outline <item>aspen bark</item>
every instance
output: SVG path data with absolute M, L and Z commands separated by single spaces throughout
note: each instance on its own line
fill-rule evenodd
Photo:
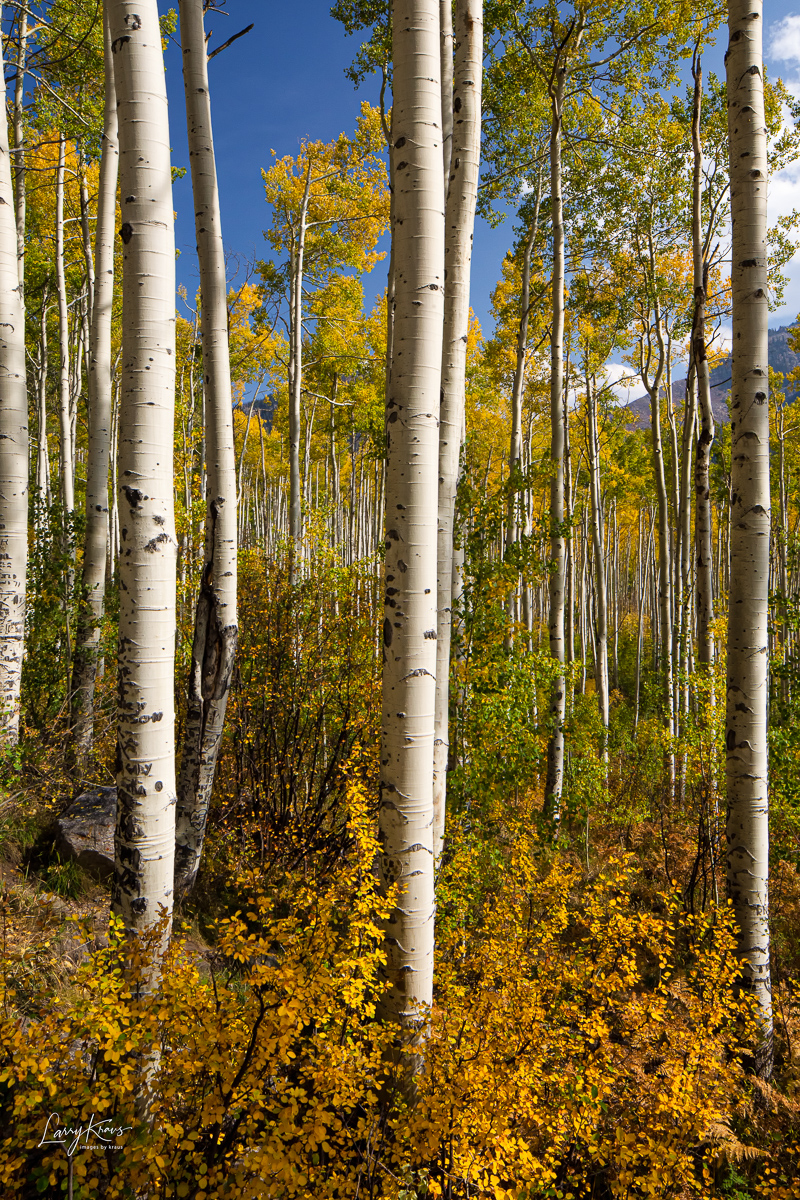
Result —
M 442 140 L 444 195 L 446 203 L 451 179 L 451 164 L 453 156 L 454 109 L 455 97 L 453 89 L 454 83 L 454 70 L 453 55 L 455 42 L 453 28 L 453 0 L 440 0 L 440 54 L 442 113 Z
M 37 529 L 43 518 L 43 508 L 51 503 L 49 451 L 47 433 L 47 406 L 46 402 L 48 366 L 47 309 L 48 289 L 46 284 L 42 292 L 37 380 L 37 438 L 36 461 L 36 493 L 35 508 Z
M 157 0 L 109 0 L 109 20 L 118 110 L 123 258 L 123 338 L 118 460 L 120 541 L 119 680 L 117 762 L 118 803 L 112 904 L 131 934 L 147 929 L 172 910 L 175 831 L 174 681 L 176 569 L 173 492 L 173 441 L 175 364 L 175 254 L 167 102 Z
M 437 603 L 438 430 L 443 339 L 444 257 L 439 20 L 439 0 L 393 0 L 392 23 L 394 74 L 393 131 L 395 159 L 395 331 L 390 393 L 387 398 L 387 454 L 383 646 L 380 836 L 379 868 L 385 885 L 399 884 L 400 894 L 386 928 L 387 974 L 391 987 L 380 1001 L 382 1017 L 414 1031 L 432 997 L 434 896 L 433 827 L 433 768 Z
M 715 659 L 713 583 L 712 512 L 710 489 L 710 465 L 715 434 L 714 418 L 711 405 L 710 382 L 705 333 L 705 312 L 707 285 L 707 267 L 703 260 L 702 214 L 702 153 L 701 132 L 702 70 L 698 61 L 694 66 L 695 81 L 692 120 L 693 166 L 693 199 L 692 222 L 694 305 L 692 332 L 692 355 L 696 372 L 699 419 L 699 433 L 696 444 L 694 481 L 695 499 L 695 590 L 698 663 L 707 668 Z
M 69 325 L 64 256 L 64 184 L 66 157 L 66 138 L 61 134 L 59 145 L 56 186 L 56 274 L 59 317 L 59 395 L 61 496 L 65 523 L 74 511 L 74 478 L 73 441 L 71 427 L 71 410 L 69 356 Z
M 2 53 L 0 52 L 0 432 L 0 616 L 0 747 L 14 747 L 19 740 L 21 675 L 23 662 L 28 548 L 28 419 L 24 311 L 18 271 L 17 233 L 10 159 Z
M 530 284 L 532 251 L 538 232 L 539 213 L 541 193 L 541 177 L 539 177 L 533 218 L 524 246 L 521 278 L 520 319 L 517 337 L 515 370 L 512 387 L 511 404 L 511 429 L 509 455 L 509 479 L 513 479 L 522 451 L 522 410 L 525 382 L 528 332 L 530 313 Z M 506 548 L 510 547 L 516 540 L 517 518 L 517 505 L 512 490 L 509 497 L 506 532 Z
M 14 145 L 15 150 L 13 168 L 17 243 L 18 274 L 21 300 L 24 307 L 25 245 L 26 213 L 26 168 L 24 146 L 24 85 L 26 70 L 26 60 L 27 42 L 29 32 L 27 7 L 20 6 L 19 15 L 19 26 L 13 111 Z
M 553 241 L 550 403 L 551 419 L 551 441 L 549 622 L 549 643 L 551 656 L 562 666 L 565 658 L 564 633 L 566 567 L 566 543 L 564 525 L 564 433 L 562 415 L 564 311 L 565 307 L 565 245 L 562 188 L 561 153 L 564 75 L 561 71 L 551 97 L 552 111 L 550 144 L 552 237 Z M 551 729 L 548 750 L 544 811 L 551 820 L 559 820 L 564 770 L 564 730 L 566 691 L 566 680 L 562 671 L 554 678 L 550 702 Z
M 768 400 L 767 147 L 763 97 L 762 2 L 728 1 L 729 46 L 726 56 L 732 232 L 732 324 L 730 574 L 728 633 L 726 735 L 728 808 L 727 831 L 727 886 L 738 926 L 738 955 L 746 987 L 758 1002 L 761 1038 L 755 1052 L 755 1068 L 763 1078 L 771 1075 L 773 1029 L 771 989 L 768 884 L 768 595 L 770 540 L 769 409 Z
M 107 548 L 109 531 L 109 504 L 108 485 L 112 406 L 112 365 L 111 342 L 114 272 L 114 243 L 119 155 L 116 99 L 108 17 L 104 10 L 105 69 L 105 113 L 98 195 L 95 253 L 96 270 L 90 338 L 90 366 L 88 378 L 88 448 L 86 498 L 86 531 L 71 691 L 71 724 L 74 762 L 79 772 L 84 772 L 92 743 L 94 698 L 105 593 Z
M 189 146 L 202 300 L 201 328 L 205 393 L 207 479 L 205 535 L 205 559 L 197 605 L 176 816 L 175 888 L 178 893 L 192 888 L 199 866 L 216 764 L 220 747 L 238 637 L 237 598 L 237 510 L 225 262 L 213 141 L 202 0 L 180 0 L 180 21 Z
M 300 461 L 303 329 L 303 302 L 304 260 L 308 210 L 312 175 L 312 161 L 309 155 L 306 177 L 300 211 L 296 245 L 293 249 L 291 264 L 290 293 L 290 308 L 291 312 L 290 335 L 291 339 L 290 356 L 289 453 L 290 481 L 289 532 L 292 543 L 292 569 L 293 575 L 302 555 L 302 507 Z
M 455 506 L 464 420 L 466 357 L 469 317 L 470 267 L 480 162 L 481 101 L 483 49 L 483 0 L 457 0 L 453 109 L 453 152 L 445 215 L 445 290 L 439 447 L 436 686 L 433 791 L 435 860 L 440 857 L 445 826 L 446 777 L 449 754 L 449 690 L 453 591 L 453 557 Z
M 597 412 L 597 402 L 593 379 L 587 369 L 586 375 L 588 460 L 590 483 L 592 545 L 595 564 L 596 619 L 595 624 L 595 675 L 598 703 L 603 729 L 602 755 L 606 763 L 608 756 L 607 742 L 609 721 L 608 623 L 605 554 L 604 519 L 601 497 L 600 474 L 600 459 Z

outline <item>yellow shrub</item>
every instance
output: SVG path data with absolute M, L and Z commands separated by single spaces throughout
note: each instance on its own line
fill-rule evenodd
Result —
M 70 1126 L 86 1128 L 92 1114 L 126 1130 L 107 1154 L 79 1143 L 71 1160 L 75 1200 L 102 1197 L 310 1198 L 535 1197 L 712 1195 L 713 1129 L 728 1120 L 742 1088 L 736 1050 L 744 1009 L 733 1000 L 733 943 L 727 911 L 689 919 L 665 899 L 661 912 L 637 911 L 630 900 L 635 866 L 631 859 L 616 861 L 589 887 L 563 860 L 543 869 L 519 835 L 480 904 L 472 900 L 468 922 L 443 921 L 437 983 L 416 1103 L 409 1109 L 387 1079 L 389 1032 L 374 1022 L 374 1003 L 381 987 L 381 922 L 387 910 L 370 869 L 376 849 L 363 795 L 350 788 L 350 822 L 357 850 L 325 887 L 290 877 L 269 897 L 253 882 L 253 905 L 219 924 L 212 972 L 204 973 L 176 947 L 166 963 L 157 993 L 138 996 L 136 970 L 125 964 L 120 933 L 86 963 L 69 995 L 50 997 L 51 1007 L 25 1019 L 7 1006 L 0 1018 L 0 1178 L 6 1195 L 62 1192 L 68 1171 L 64 1146 L 40 1145 L 49 1114 L 56 1111 Z M 466 843 L 457 850 L 443 893 L 454 903 L 460 877 L 469 882 L 478 850 Z M 149 1123 L 137 1119 L 136 1096 L 156 1050 L 160 1061 L 150 1086 Z

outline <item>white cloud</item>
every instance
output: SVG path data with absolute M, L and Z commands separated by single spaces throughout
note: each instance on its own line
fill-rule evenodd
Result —
M 781 20 L 770 26 L 768 56 L 780 61 L 800 64 L 800 15 L 789 14 Z
M 605 382 L 610 388 L 621 404 L 627 404 L 641 395 L 642 387 L 641 381 L 638 375 L 633 375 L 631 367 L 614 363 L 607 363 L 605 369 Z

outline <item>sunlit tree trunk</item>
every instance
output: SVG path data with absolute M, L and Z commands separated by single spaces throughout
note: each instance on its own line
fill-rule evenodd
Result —
M 205 539 L 205 558 L 196 613 L 183 748 L 178 786 L 175 876 L 176 892 L 191 889 L 197 874 L 227 704 L 238 637 L 237 598 L 237 538 L 236 471 L 233 431 L 225 262 L 212 131 L 202 0 L 180 0 L 181 38 L 202 306 L 201 328 L 205 390 L 207 480 Z
M 651 452 L 657 499 L 657 556 L 658 562 L 657 581 L 657 633 L 654 625 L 654 649 L 658 648 L 658 661 L 662 677 L 663 719 L 668 738 L 672 741 L 674 733 L 673 621 L 673 576 L 670 549 L 670 531 L 669 508 L 661 425 L 661 404 L 660 397 L 666 354 L 660 309 L 656 302 L 653 313 L 653 329 L 657 345 L 655 373 L 650 374 L 650 359 L 653 352 L 649 342 L 646 355 L 643 346 L 640 355 L 641 376 L 650 399 L 651 421 Z M 670 794 L 674 784 L 674 756 L 671 748 L 667 753 Z
M 449 690 L 452 613 L 454 519 L 464 416 L 466 357 L 469 317 L 470 267 L 480 159 L 481 97 L 483 49 L 483 0 L 458 0 L 456 12 L 456 40 L 453 103 L 453 151 L 445 218 L 445 294 L 439 438 L 438 551 L 435 738 L 434 743 L 434 855 L 439 859 L 445 827 L 446 776 L 449 753 Z M 448 8 L 450 0 L 442 0 Z
M 399 884 L 400 894 L 386 928 L 387 974 L 391 986 L 380 1002 L 382 1016 L 413 1031 L 420 1018 L 420 1006 L 430 1004 L 432 996 L 434 897 L 433 824 L 433 770 L 437 605 L 438 424 L 442 360 L 444 279 L 444 222 L 442 175 L 439 0 L 394 0 L 392 11 L 394 79 L 393 131 L 395 159 L 395 324 L 391 387 L 387 400 L 387 453 L 382 705 L 380 832 L 380 870 L 384 884 Z
M 47 310 L 48 288 L 46 284 L 42 289 L 37 380 L 37 436 L 36 459 L 36 523 L 38 528 L 43 519 L 43 508 L 51 503 L 49 450 L 47 434 L 47 376 L 49 363 L 47 329 Z
M 763 98 L 762 7 L 760 1 L 728 0 L 729 43 L 726 57 L 732 226 L 733 355 L 731 397 L 731 547 L 728 634 L 726 735 L 728 803 L 727 838 L 727 885 L 738 926 L 738 954 L 746 986 L 758 1003 L 761 1036 L 755 1054 L 756 1071 L 765 1078 L 771 1074 L 773 1031 L 768 910 L 768 758 L 767 735 L 768 695 L 768 594 L 770 538 L 769 413 L 768 397 L 767 146 Z
M 27 8 L 21 5 L 19 12 L 18 40 L 13 111 L 14 145 L 15 150 L 13 167 L 17 244 L 18 272 L 21 299 L 24 306 L 25 246 L 26 212 L 26 168 L 24 146 L 24 89 L 26 70 L 26 54 L 29 29 Z
M 173 442 L 175 362 L 175 256 L 169 134 L 164 66 L 156 0 L 109 0 L 109 18 L 119 125 L 120 179 L 123 255 L 123 340 L 118 462 L 120 539 L 120 595 L 118 665 L 116 867 L 111 901 L 131 934 L 147 929 L 172 910 L 175 823 L 174 682 L 176 570 L 173 494 Z
M 692 221 L 694 306 L 692 334 L 692 354 L 696 372 L 699 421 L 699 435 L 697 439 L 694 478 L 695 502 L 695 589 L 698 662 L 705 667 L 711 666 L 715 659 L 713 584 L 712 509 L 710 489 L 710 465 L 715 433 L 714 419 L 711 404 L 710 379 L 705 336 L 705 313 L 707 282 L 707 271 L 703 259 L 702 208 L 702 154 L 701 131 L 702 77 L 701 66 L 697 62 L 694 66 L 695 81 L 692 122 L 693 162 L 693 198 Z
M 119 160 L 116 99 L 107 10 L 104 21 L 105 53 L 105 112 L 98 194 L 95 253 L 94 257 L 96 270 L 90 339 L 90 366 L 88 380 L 88 449 L 86 495 L 86 532 L 71 692 L 71 723 L 75 766 L 79 772 L 84 772 L 92 743 L 94 699 L 105 591 L 108 533 L 108 486 L 112 404 L 112 360 L 111 347 L 116 199 Z
M 66 521 L 74 511 L 74 468 L 72 447 L 69 357 L 69 324 L 64 255 L 64 194 L 66 155 L 66 139 L 62 134 L 59 140 L 56 191 L 56 274 L 59 315 L 59 395 L 61 498 Z
M 588 369 L 588 353 L 587 349 L 586 389 L 588 462 L 590 483 L 592 547 L 595 566 L 596 621 L 595 626 L 595 676 L 598 703 L 603 729 L 602 755 L 607 764 L 608 753 L 607 744 L 609 716 L 608 627 L 604 524 L 604 516 L 601 495 L 600 464 L 600 452 L 598 430 L 597 402 L 594 381 Z
M 24 310 L 18 272 L 17 232 L 10 160 L 2 54 L 0 53 L 0 433 L 0 606 L 0 746 L 11 747 L 18 743 L 20 719 L 20 692 L 23 657 L 27 571 L 28 499 L 28 420 Z
M 290 482 L 289 517 L 289 532 L 292 543 L 292 567 L 293 573 L 302 557 L 302 503 L 300 461 L 301 421 L 301 406 L 303 371 L 303 308 L 304 262 L 309 200 L 312 175 L 312 161 L 309 154 L 306 177 L 291 261 L 290 296 L 291 321 L 290 326 L 291 345 L 290 353 L 289 454 Z
M 453 158 L 454 104 L 455 98 L 453 90 L 454 78 L 453 53 L 454 47 L 453 18 L 453 0 L 439 0 L 440 22 L 440 59 L 442 107 L 442 140 L 444 193 L 446 202 L 450 183 L 451 163 Z
M 562 414 L 564 312 L 565 304 L 565 243 L 563 209 L 561 159 L 564 76 L 559 73 L 552 97 L 552 112 L 550 146 L 552 242 L 553 246 L 550 396 L 551 425 L 550 462 L 551 477 L 550 506 L 549 642 L 551 657 L 562 665 L 565 659 L 564 632 L 566 565 L 566 542 L 564 531 L 564 433 Z M 551 730 L 549 739 L 544 808 L 545 815 L 554 820 L 559 819 L 564 776 L 564 733 L 566 681 L 562 671 L 553 681 L 550 703 Z

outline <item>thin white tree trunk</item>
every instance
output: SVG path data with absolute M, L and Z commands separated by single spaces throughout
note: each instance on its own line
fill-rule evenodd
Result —
M 771 1075 L 773 1034 L 768 889 L 768 658 L 767 649 L 770 510 L 768 364 L 767 189 L 768 181 L 767 148 L 763 95 L 762 10 L 761 0 L 728 0 L 729 43 L 726 57 L 732 226 L 733 355 L 731 397 L 731 549 L 728 631 L 726 736 L 728 804 L 727 837 L 727 884 L 739 931 L 737 951 L 746 986 L 758 1002 L 761 1038 L 755 1052 L 755 1069 L 764 1077 Z
M 74 510 L 74 468 L 72 447 L 69 354 L 69 327 L 64 255 L 64 185 L 66 154 L 66 138 L 61 134 L 59 141 L 56 189 L 56 273 L 59 314 L 59 392 L 61 492 L 65 521 L 70 518 Z
M 238 641 L 237 594 L 237 524 L 236 469 L 233 429 L 225 262 L 214 151 L 203 17 L 203 0 L 180 0 L 180 22 L 189 145 L 202 302 L 201 330 L 205 389 L 207 468 L 205 559 L 197 605 L 176 818 L 175 886 L 178 892 L 189 890 L 196 881 Z
M 40 319 L 40 329 L 37 380 L 37 441 L 36 464 L 36 489 L 35 508 L 37 529 L 44 519 L 43 509 L 51 504 L 49 450 L 47 434 L 47 406 L 46 402 L 48 365 L 47 310 L 48 289 L 46 284 L 42 292 L 42 305 Z
M 24 310 L 18 272 L 17 237 L 5 97 L 4 66 L 0 52 L 0 215 L 0 435 L 0 598 L 0 746 L 13 747 L 19 740 L 21 675 L 23 662 L 28 546 L 28 409 L 27 402 Z
M 168 114 L 157 0 L 109 0 L 109 17 L 119 124 L 120 179 L 123 255 L 123 342 L 118 464 L 120 538 L 119 691 L 118 710 L 116 867 L 111 901 L 131 934 L 145 930 L 172 911 L 175 823 L 174 680 L 176 572 L 173 489 L 173 446 L 175 363 L 175 256 Z
M 380 1000 L 381 1015 L 413 1032 L 432 999 L 434 927 L 433 770 L 437 605 L 438 430 L 443 338 L 444 258 L 439 21 L 439 0 L 392 0 L 392 24 L 394 75 L 393 131 L 395 163 L 395 326 L 391 388 L 387 401 L 387 455 L 382 703 L 380 831 L 380 872 L 385 885 L 399 884 L 400 894 L 386 928 L 387 976 L 391 986 Z
M 453 139 L 454 125 L 454 71 L 453 56 L 455 39 L 453 29 L 453 0 L 439 0 L 440 22 L 440 55 L 442 114 L 442 140 L 443 162 L 444 196 L 446 202 L 449 190 L 454 149 Z
M 707 269 L 703 260 L 702 216 L 702 153 L 701 130 L 702 71 L 699 62 L 694 65 L 695 83 L 692 120 L 693 164 L 693 206 L 692 223 L 694 306 L 692 336 L 692 353 L 696 372 L 699 415 L 699 434 L 696 445 L 694 482 L 695 496 L 695 559 L 696 567 L 695 588 L 697 631 L 697 658 L 702 667 L 710 667 L 715 660 L 713 582 L 712 509 L 710 490 L 710 465 L 715 434 L 715 424 L 711 405 L 710 382 L 705 333 L 705 313 L 707 282 Z
M 565 244 L 562 187 L 561 155 L 564 76 L 560 73 L 551 97 L 552 109 L 550 145 L 551 190 L 551 215 L 553 246 L 550 398 L 551 425 L 550 466 L 551 475 L 550 504 L 549 646 L 552 658 L 563 666 L 565 655 L 564 639 L 566 543 L 564 532 L 564 433 L 562 414 L 564 314 L 565 304 Z M 559 820 L 564 777 L 564 734 L 566 679 L 561 671 L 553 681 L 550 702 L 550 730 L 544 804 L 544 814 L 552 820 Z
M 16 221 L 18 272 L 21 300 L 24 308 L 25 244 L 26 212 L 26 168 L 24 146 L 24 86 L 26 70 L 26 56 L 28 33 L 28 8 L 20 6 L 18 43 L 13 111 L 14 139 L 14 189 L 16 212 Z
M 292 543 L 292 573 L 302 559 L 302 499 L 300 465 L 303 328 L 303 305 L 304 259 L 308 210 L 312 173 L 312 161 L 309 154 L 306 177 L 300 211 L 296 247 L 293 258 L 290 295 L 291 317 L 291 332 L 289 429 L 290 502 L 289 508 L 290 528 L 289 532 Z
M 466 356 L 469 316 L 470 267 L 480 162 L 481 98 L 483 50 L 483 0 L 457 0 L 455 65 L 453 99 L 454 122 L 452 168 L 445 215 L 445 291 L 439 447 L 436 684 L 433 803 L 434 807 L 434 854 L 437 862 L 441 853 L 445 827 L 446 777 L 449 755 L 449 690 L 452 619 L 454 520 L 464 419 Z
M 108 489 L 112 407 L 112 363 L 111 344 L 114 277 L 114 250 L 117 184 L 119 161 L 116 97 L 107 10 L 104 10 L 105 72 L 105 113 L 98 195 L 95 254 L 96 270 L 90 339 L 90 368 L 88 378 L 88 448 L 86 498 L 86 532 L 71 693 L 71 725 L 75 765 L 80 772 L 84 772 L 92 743 L 94 697 L 105 595 L 107 549 L 109 536 Z
M 607 743 L 609 719 L 608 626 L 605 556 L 604 518 L 600 482 L 600 454 L 598 428 L 597 403 L 594 381 L 588 370 L 588 347 L 586 376 L 588 465 L 590 482 L 592 546 L 595 564 L 596 621 L 595 626 L 595 675 L 598 703 L 603 729 L 602 757 L 607 764 L 608 752 Z

